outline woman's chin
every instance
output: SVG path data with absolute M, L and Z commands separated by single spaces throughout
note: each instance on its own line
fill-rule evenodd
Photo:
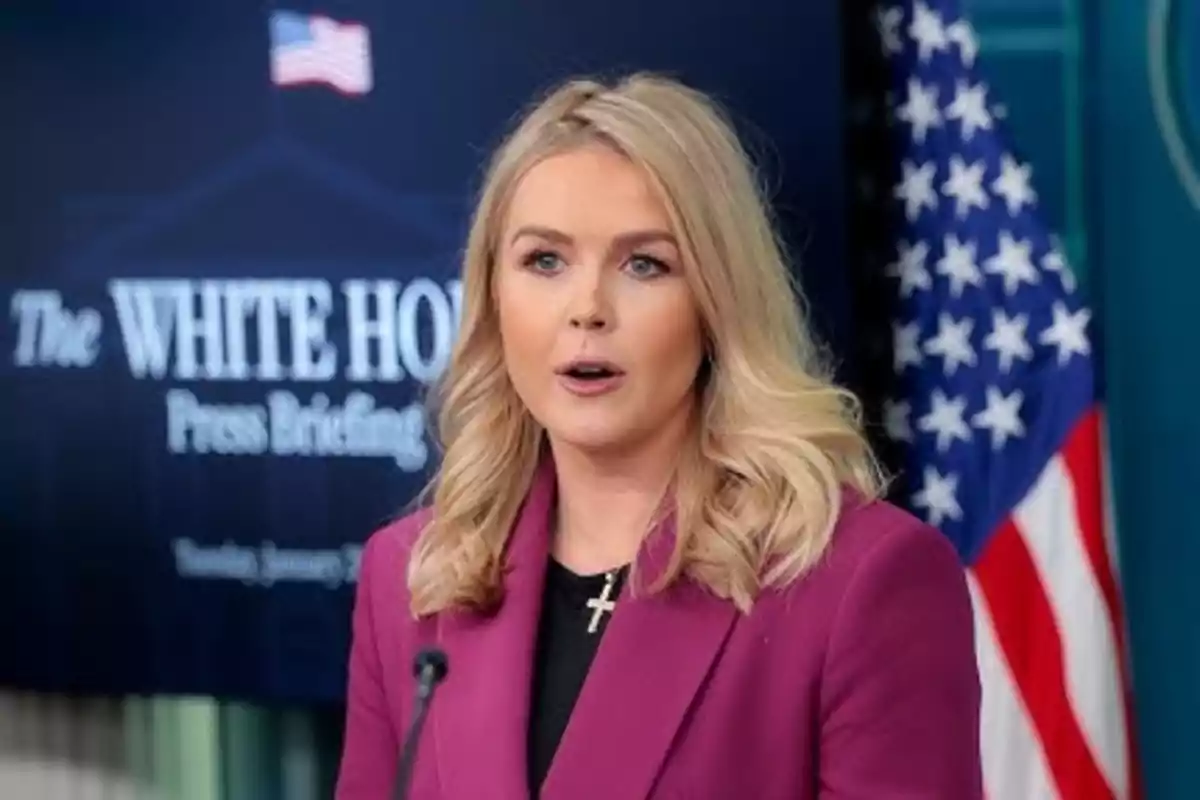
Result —
M 629 446 L 636 437 L 634 432 L 630 427 L 594 422 L 555 426 L 547 428 L 548 437 L 553 445 L 557 447 L 564 446 L 577 451 L 597 455 L 621 450 Z

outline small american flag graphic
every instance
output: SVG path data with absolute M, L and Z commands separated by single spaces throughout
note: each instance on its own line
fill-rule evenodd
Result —
M 901 146 L 899 182 L 893 192 L 899 228 L 889 272 L 898 296 L 893 364 L 899 387 L 883 413 L 888 433 L 904 449 L 909 480 L 908 506 L 953 539 L 959 551 L 974 599 L 978 659 L 983 687 L 981 746 L 988 800 L 1133 800 L 1141 795 L 1132 737 L 1121 594 L 1103 525 L 1101 420 L 1090 331 L 1091 314 L 1041 213 L 1030 167 L 1011 149 L 978 62 L 977 39 L 955 0 L 905 0 L 880 7 L 876 20 L 891 71 L 895 101 L 892 117 Z
M 347 95 L 364 95 L 372 89 L 373 80 L 368 29 L 363 24 L 337 21 L 327 17 L 277 9 L 270 16 L 271 75 L 273 84 L 280 87 L 323 85 Z

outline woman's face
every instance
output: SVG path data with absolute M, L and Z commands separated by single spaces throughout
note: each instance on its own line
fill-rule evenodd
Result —
M 515 188 L 497 249 L 495 288 L 505 360 L 510 379 L 529 412 L 546 429 L 552 443 L 594 452 L 624 453 L 657 436 L 677 434 L 689 425 L 696 377 L 704 354 L 701 319 L 684 273 L 680 250 L 665 208 L 642 170 L 616 151 L 596 144 L 547 158 L 529 171 Z

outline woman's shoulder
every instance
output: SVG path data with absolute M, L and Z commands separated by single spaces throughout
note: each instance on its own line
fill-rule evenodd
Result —
M 788 634 L 774 637 L 799 653 L 816 648 L 823 653 L 822 668 L 849 676 L 876 669 L 882 664 L 898 664 L 908 659 L 907 648 L 925 648 L 932 658 L 948 658 L 967 675 L 973 667 L 973 613 L 965 569 L 949 537 L 897 505 L 884 500 L 866 500 L 847 498 L 823 557 L 807 573 L 775 593 L 763 605 L 762 624 L 785 628 Z
M 380 527 L 369 535 L 363 549 L 377 558 L 388 556 L 400 556 L 406 559 L 420 534 L 432 515 L 432 509 L 428 507 L 420 507 Z
M 420 508 L 381 526 L 368 536 L 362 548 L 359 572 L 360 594 L 368 594 L 368 600 L 379 600 L 389 606 L 402 607 L 407 604 L 407 583 L 405 579 L 411 551 L 431 515 L 430 508 Z
M 830 545 L 832 551 L 847 560 L 857 562 L 872 557 L 886 557 L 888 553 L 916 550 L 927 553 L 942 560 L 949 558 L 957 565 L 957 554 L 951 541 L 947 536 L 909 511 L 885 499 L 866 499 L 852 491 L 846 491 Z
M 907 587 L 923 586 L 927 589 L 959 597 L 966 597 L 965 576 L 960 556 L 948 536 L 897 505 L 884 499 L 866 499 L 847 491 L 829 544 L 823 558 L 808 577 L 822 588 L 832 601 L 855 596 L 904 593 Z

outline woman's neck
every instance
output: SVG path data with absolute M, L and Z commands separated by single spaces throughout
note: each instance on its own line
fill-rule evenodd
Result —
M 631 562 L 660 510 L 674 476 L 685 430 L 670 436 L 662 436 L 630 453 L 598 455 L 567 446 L 553 446 L 558 489 L 556 532 L 552 545 L 554 558 L 576 573 L 590 574 L 609 570 Z

